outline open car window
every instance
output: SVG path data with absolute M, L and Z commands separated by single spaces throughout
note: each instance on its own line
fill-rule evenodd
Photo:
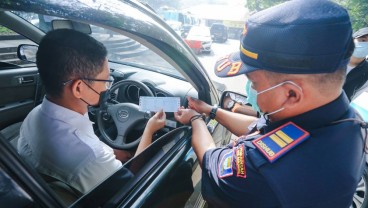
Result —
M 18 45 L 23 44 L 34 44 L 34 43 L 23 36 L 1 25 L 0 26 L 0 70 L 3 69 L 16 68 L 34 66 L 36 64 L 28 61 L 20 60 L 17 55 L 17 49 Z

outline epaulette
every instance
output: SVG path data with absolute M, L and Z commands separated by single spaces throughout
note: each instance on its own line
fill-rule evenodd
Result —
M 310 136 L 310 134 L 292 122 L 289 122 L 272 131 L 252 141 L 256 148 L 272 163 L 278 159 L 293 148 L 298 145 Z

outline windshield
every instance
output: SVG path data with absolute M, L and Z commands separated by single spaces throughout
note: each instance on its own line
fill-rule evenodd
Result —
M 154 52 L 137 41 L 130 38 L 126 36 L 108 29 L 93 25 L 90 25 L 91 31 L 91 36 L 97 40 L 104 44 L 108 52 L 108 58 L 110 62 L 120 63 L 133 66 L 137 66 L 141 68 L 154 71 L 184 79 L 180 73 L 171 65 L 161 57 Z M 13 12 L 24 19 L 40 29 L 45 32 L 52 30 L 53 21 L 61 20 L 62 18 L 45 15 L 36 14 L 32 13 L 18 12 Z

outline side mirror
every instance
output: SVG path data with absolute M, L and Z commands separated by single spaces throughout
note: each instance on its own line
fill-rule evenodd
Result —
M 18 46 L 17 51 L 17 55 L 20 60 L 24 61 L 33 62 L 31 63 L 36 63 L 36 55 L 38 48 L 38 46 L 34 45 L 22 44 Z
M 220 106 L 222 109 L 234 112 L 252 116 L 257 116 L 257 112 L 251 107 L 247 100 L 247 96 L 242 94 L 230 91 L 224 91 L 221 97 L 220 102 Z

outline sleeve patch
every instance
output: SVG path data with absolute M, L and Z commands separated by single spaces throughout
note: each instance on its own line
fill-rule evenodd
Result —
M 284 125 L 270 132 L 265 135 L 254 140 L 252 142 L 261 153 L 272 163 L 278 159 L 283 155 L 302 142 L 310 136 L 310 134 L 292 122 L 289 122 Z
M 228 177 L 233 175 L 232 164 L 233 160 L 232 162 L 233 154 L 233 150 L 230 150 L 229 152 L 223 155 L 218 166 L 218 172 L 219 178 L 223 178 Z
M 240 144 L 235 150 L 235 159 L 236 163 L 237 177 L 247 178 L 246 177 L 246 173 L 245 156 L 245 149 L 244 144 Z

